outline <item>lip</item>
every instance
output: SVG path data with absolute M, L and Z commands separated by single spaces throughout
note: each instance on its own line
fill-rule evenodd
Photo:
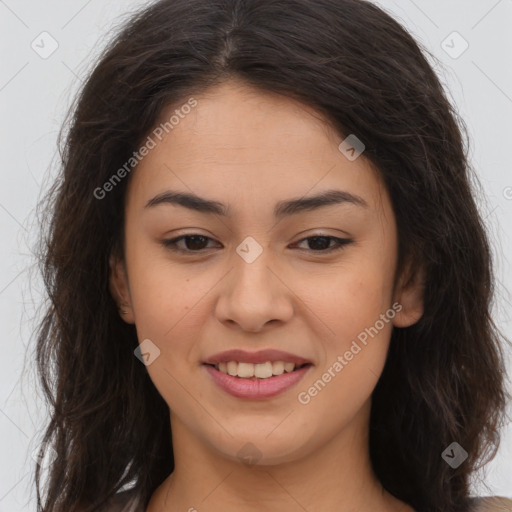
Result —
M 217 364 L 221 362 L 227 362 L 232 361 L 255 364 L 262 363 L 269 361 L 273 362 L 276 361 L 291 362 L 299 366 L 308 363 L 312 363 L 309 360 L 290 353 L 274 349 L 268 349 L 255 352 L 249 352 L 238 349 L 234 349 L 218 353 L 206 359 L 202 364 Z
M 314 365 L 310 364 L 288 373 L 271 377 L 266 379 L 250 379 L 231 376 L 218 370 L 213 366 L 209 366 L 208 363 L 203 366 L 218 386 L 227 393 L 237 398 L 252 399 L 263 399 L 273 397 L 282 393 L 297 384 Z

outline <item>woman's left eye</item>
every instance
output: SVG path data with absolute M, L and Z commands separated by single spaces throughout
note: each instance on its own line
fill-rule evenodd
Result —
M 165 247 L 177 252 L 188 253 L 197 253 L 206 250 L 205 243 L 207 246 L 208 241 L 213 239 L 209 237 L 201 235 L 183 235 L 174 239 L 167 240 L 163 240 L 162 243 Z M 307 237 L 299 241 L 295 246 L 306 241 L 311 248 L 302 250 L 317 252 L 328 253 L 342 249 L 354 241 L 350 239 L 344 239 L 336 237 L 323 235 L 314 235 L 316 236 Z M 178 246 L 180 241 L 185 241 L 185 248 Z M 335 243 L 331 247 L 331 242 Z
M 336 237 L 323 235 L 318 235 L 309 237 L 302 239 L 299 243 L 306 241 L 310 246 L 316 247 L 316 249 L 309 249 L 315 252 L 323 252 L 325 253 L 343 249 L 347 245 L 348 245 L 354 241 L 350 239 L 344 239 Z M 329 243 L 334 240 L 334 244 L 332 247 Z M 310 241 L 313 240 L 313 243 Z

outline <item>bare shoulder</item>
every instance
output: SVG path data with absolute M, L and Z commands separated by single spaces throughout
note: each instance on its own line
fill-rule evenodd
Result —
M 512 500 L 504 497 L 484 497 L 480 498 L 474 498 L 474 503 L 469 512 L 512 512 Z

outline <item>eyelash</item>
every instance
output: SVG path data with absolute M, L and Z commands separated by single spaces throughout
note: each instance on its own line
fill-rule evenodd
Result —
M 349 239 L 344 239 L 332 236 L 324 235 L 316 235 L 301 239 L 296 243 L 299 243 L 313 239 L 323 238 L 335 241 L 336 245 L 325 250 L 301 249 L 301 250 L 313 252 L 313 253 L 328 254 L 342 250 L 349 244 L 353 243 L 353 240 Z M 192 253 L 200 253 L 205 251 L 207 249 L 202 249 L 195 251 L 187 249 L 182 249 L 177 247 L 177 243 L 182 240 L 190 238 L 199 237 L 208 240 L 213 240 L 212 238 L 198 234 L 192 234 L 188 235 L 183 235 L 173 239 L 161 241 L 163 246 L 175 252 L 191 254 Z

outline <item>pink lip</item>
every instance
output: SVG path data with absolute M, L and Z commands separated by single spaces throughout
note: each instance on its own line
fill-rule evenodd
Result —
M 308 365 L 288 373 L 285 373 L 265 379 L 250 379 L 230 376 L 218 370 L 214 367 L 205 364 L 204 366 L 217 385 L 226 392 L 238 398 L 253 399 L 263 399 L 275 396 L 283 392 L 299 382 L 313 365 Z
M 221 362 L 227 362 L 232 361 L 256 364 L 260 363 L 264 363 L 268 361 L 274 362 L 275 361 L 292 362 L 299 366 L 300 365 L 312 362 L 301 357 L 283 351 L 272 349 L 261 350 L 257 352 L 248 352 L 243 350 L 235 349 L 215 354 L 204 361 L 205 364 L 217 364 Z

